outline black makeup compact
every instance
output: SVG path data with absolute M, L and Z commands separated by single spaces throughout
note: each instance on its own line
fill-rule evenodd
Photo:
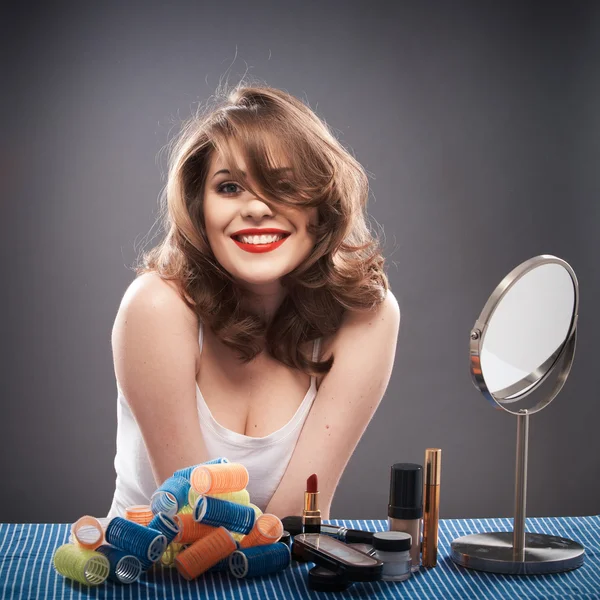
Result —
M 335 592 L 346 591 L 353 583 L 346 578 L 343 574 L 341 575 L 323 567 L 319 566 L 315 566 L 308 572 L 308 587 L 314 591 Z
M 341 579 L 351 582 L 358 582 L 375 581 L 381 578 L 384 565 L 381 561 L 329 536 L 321 534 L 299 534 L 294 537 L 292 548 L 292 556 L 303 561 L 309 561 L 330 571 Z

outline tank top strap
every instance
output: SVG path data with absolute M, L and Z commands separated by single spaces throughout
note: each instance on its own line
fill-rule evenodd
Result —
M 314 341 L 313 345 L 313 349 L 312 360 L 315 361 L 319 358 L 319 355 L 321 343 L 322 338 L 318 338 Z
M 313 344 L 313 351 L 312 358 L 313 362 L 317 361 L 319 357 L 322 338 L 317 338 Z M 316 376 L 312 375 L 310 376 L 311 386 L 316 389 Z

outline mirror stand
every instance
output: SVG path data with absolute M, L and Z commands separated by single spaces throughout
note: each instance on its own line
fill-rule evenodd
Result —
M 495 532 L 469 535 L 455 539 L 451 544 L 451 557 L 454 562 L 464 567 L 487 572 L 507 574 L 542 574 L 562 572 L 578 568 L 583 564 L 585 551 L 582 545 L 570 539 L 544 534 L 525 532 L 527 476 L 529 423 L 531 411 L 522 408 L 517 414 L 516 468 L 515 479 L 515 502 L 513 532 Z M 574 355 L 576 334 L 574 330 L 550 372 L 552 372 L 563 356 L 566 364 L 561 368 L 556 382 L 547 402 L 551 400 L 562 387 L 570 370 Z

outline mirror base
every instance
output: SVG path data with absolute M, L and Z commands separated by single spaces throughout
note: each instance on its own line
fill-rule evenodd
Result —
M 532 533 L 526 533 L 524 556 L 524 560 L 517 560 L 513 550 L 513 532 L 495 532 L 464 536 L 451 542 L 451 557 L 454 562 L 464 567 L 487 572 L 506 574 L 527 575 L 555 573 L 576 569 L 583 564 L 585 549 L 581 544 L 569 539 L 551 535 Z

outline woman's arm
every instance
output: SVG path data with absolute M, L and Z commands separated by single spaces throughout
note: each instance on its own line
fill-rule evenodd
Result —
M 307 478 L 314 473 L 318 475 L 322 518 L 329 518 L 331 502 L 336 488 L 347 463 L 379 404 L 390 380 L 394 360 L 400 320 L 399 305 L 389 289 L 386 298 L 372 313 L 347 312 L 333 342 L 334 364 L 322 382 L 287 469 L 266 510 L 281 517 L 301 514 Z
M 132 283 L 123 297 L 112 331 L 112 344 L 115 375 L 137 421 L 147 448 L 157 487 L 177 470 L 207 460 L 198 419 L 196 400 L 197 319 L 181 298 L 176 290 L 154 273 L 141 275 Z

